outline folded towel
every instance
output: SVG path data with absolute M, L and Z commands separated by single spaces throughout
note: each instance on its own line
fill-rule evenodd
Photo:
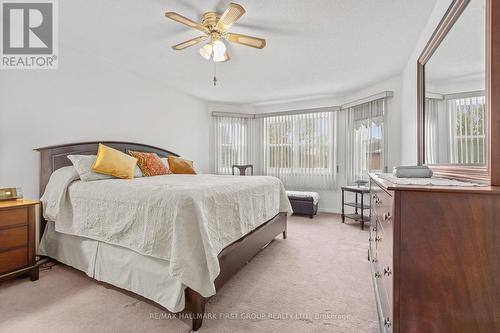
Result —
M 413 169 L 424 169 L 428 170 L 429 168 L 428 166 L 418 165 L 416 166 L 396 166 L 392 169 L 400 170 Z
M 431 178 L 433 174 L 432 170 L 429 167 L 425 166 L 401 166 L 397 167 L 394 167 L 393 172 L 394 175 L 399 178 Z

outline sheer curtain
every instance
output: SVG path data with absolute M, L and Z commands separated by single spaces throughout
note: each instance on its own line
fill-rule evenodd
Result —
M 425 164 L 434 164 L 439 163 L 439 100 L 434 98 L 425 98 L 425 116 L 424 120 L 425 146 Z
M 232 174 L 232 165 L 237 164 L 251 164 L 251 152 L 252 132 L 251 128 L 253 119 L 241 117 L 242 118 L 236 117 L 214 116 L 215 151 L 215 169 L 217 174 Z
M 346 174 L 347 182 L 351 183 L 356 180 L 361 179 L 368 179 L 367 173 L 371 171 L 383 172 L 386 168 L 386 146 L 384 122 L 386 105 L 386 98 L 380 99 L 358 105 L 347 109 L 346 124 L 347 129 L 346 142 Z
M 265 174 L 275 176 L 281 179 L 287 189 L 330 189 L 335 187 L 335 133 L 334 128 L 336 115 L 333 111 L 290 114 L 262 118 L 263 136 L 263 169 Z

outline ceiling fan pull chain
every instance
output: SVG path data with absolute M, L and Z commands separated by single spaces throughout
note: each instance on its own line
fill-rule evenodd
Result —
M 217 85 L 217 81 L 216 74 L 217 73 L 216 70 L 216 64 L 218 63 L 214 62 L 214 72 L 213 83 L 215 87 Z

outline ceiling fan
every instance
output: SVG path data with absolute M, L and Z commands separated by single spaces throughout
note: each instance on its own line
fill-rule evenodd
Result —
M 206 34 L 172 46 L 172 48 L 179 51 L 205 41 L 208 40 L 207 44 L 200 48 L 199 52 L 202 57 L 208 60 L 212 59 L 215 63 L 230 60 L 224 40 L 235 43 L 259 49 L 263 49 L 266 45 L 265 39 L 234 33 L 228 32 L 232 25 L 245 13 L 245 9 L 241 5 L 234 3 L 230 3 L 223 14 L 215 12 L 208 12 L 204 14 L 200 23 L 194 21 L 174 12 L 166 12 L 165 16 L 173 20 L 205 33 Z

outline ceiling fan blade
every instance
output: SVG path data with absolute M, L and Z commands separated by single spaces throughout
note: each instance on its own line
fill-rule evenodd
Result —
M 182 50 L 189 47 L 199 43 L 207 39 L 209 37 L 207 36 L 201 36 L 194 38 L 184 42 L 178 44 L 171 47 L 175 50 Z
M 241 5 L 233 3 L 230 3 L 225 11 L 220 18 L 217 24 L 217 29 L 222 30 L 228 30 L 245 12 L 245 10 Z
M 250 36 L 234 33 L 227 33 L 225 37 L 228 41 L 255 48 L 262 49 L 266 46 L 266 40 L 264 39 Z
M 173 12 L 166 12 L 165 15 L 166 17 L 190 27 L 209 34 L 209 30 L 205 27 L 199 23 L 191 20 L 177 13 Z

